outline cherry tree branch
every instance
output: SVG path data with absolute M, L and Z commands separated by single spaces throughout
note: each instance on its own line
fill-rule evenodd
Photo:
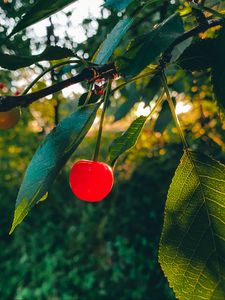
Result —
M 116 72 L 114 64 L 110 63 L 112 64 L 107 64 L 102 66 L 96 67 L 86 68 L 82 70 L 80 74 L 65 80 L 57 83 L 53 85 L 33 93 L 28 94 L 19 96 L 0 96 L 0 111 L 7 111 L 13 108 L 18 106 L 25 107 L 38 100 L 52 94 L 62 90 L 63 89 L 77 83 L 87 81 L 91 81 L 97 79 L 95 78 L 108 77 L 113 76 Z
M 109 64 L 102 65 L 83 69 L 80 74 L 55 84 L 51 86 L 30 94 L 18 96 L 0 96 L 0 111 L 7 111 L 13 108 L 18 106 L 25 107 L 38 100 L 42 98 L 62 90 L 67 87 L 77 83 L 87 81 L 91 82 L 98 78 L 102 78 L 109 79 L 115 77 L 113 76 L 118 74 L 118 73 L 113 62 Z M 177 38 L 162 55 L 161 60 L 164 64 L 169 63 L 171 59 L 171 53 L 176 46 L 187 39 L 207 30 L 208 29 L 220 25 L 224 23 L 224 18 L 216 18 L 218 19 L 209 20 L 205 23 L 200 24 L 192 29 L 186 32 Z
M 221 25 L 224 23 L 224 19 L 222 18 L 217 18 L 219 19 L 208 20 L 208 22 L 206 23 L 199 24 L 199 25 L 188 31 L 187 31 L 176 39 L 168 48 L 163 54 L 161 60 L 162 61 L 165 63 L 169 63 L 172 57 L 171 58 L 171 54 L 174 48 L 179 44 L 191 37 L 196 36 L 200 33 L 204 32 L 210 28 L 220 25 Z

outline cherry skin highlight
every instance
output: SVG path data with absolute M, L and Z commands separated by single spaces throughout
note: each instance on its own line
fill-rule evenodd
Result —
M 72 168 L 70 174 L 69 178 L 71 189 L 74 194 L 78 199 L 89 202 L 98 202 L 104 199 L 110 192 L 112 188 L 114 180 L 113 173 L 111 167 L 105 163 L 96 161 L 84 160 L 80 160 L 75 163 Z
M 9 111 L 4 112 L 0 112 L 0 130 L 7 130 L 13 127 L 19 122 L 20 118 L 20 109 L 16 108 L 13 109 Z

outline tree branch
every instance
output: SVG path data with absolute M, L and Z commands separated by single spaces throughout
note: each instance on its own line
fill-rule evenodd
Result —
M 186 32 L 182 35 L 177 38 L 162 55 L 161 60 L 162 61 L 165 63 L 169 63 L 172 57 L 171 58 L 171 53 L 176 46 L 182 42 L 189 38 L 197 35 L 202 32 L 204 32 L 210 28 L 220 25 L 221 25 L 224 23 L 224 19 L 220 18 L 217 19 L 211 20 L 210 19 L 207 23 L 203 23 Z
M 38 100 L 51 94 L 58 92 L 67 87 L 77 83 L 87 81 L 91 81 L 96 78 L 107 77 L 113 76 L 116 72 L 115 66 L 112 62 L 111 64 L 107 64 L 102 66 L 96 67 L 86 68 L 79 74 L 75 76 L 68 79 L 36 92 L 25 95 L 17 96 L 0 96 L 0 112 L 9 110 L 13 108 L 18 106 L 25 107 Z
M 7 111 L 13 108 L 18 106 L 25 107 L 38 100 L 49 95 L 59 91 L 63 89 L 76 83 L 87 81 L 93 81 L 98 78 L 112 78 L 116 75 L 119 75 L 115 67 L 114 63 L 107 64 L 83 69 L 81 73 L 73 77 L 68 79 L 36 92 L 25 95 L 17 96 L 0 96 L 0 111 Z M 202 32 L 203 32 L 212 27 L 224 24 L 224 19 L 218 18 L 219 19 L 210 20 L 206 23 L 203 23 L 186 32 L 182 35 L 177 38 L 163 54 L 161 58 L 161 62 L 165 64 L 170 62 L 171 58 L 171 53 L 174 48 L 179 44 L 189 38 L 197 35 Z
M 199 25 L 206 24 L 208 23 L 207 19 L 203 12 L 201 10 L 197 9 L 191 5 L 194 4 L 195 6 L 200 5 L 202 4 L 197 0 L 188 0 L 189 3 L 192 8 L 193 15 L 194 15 L 196 19 L 199 24 Z

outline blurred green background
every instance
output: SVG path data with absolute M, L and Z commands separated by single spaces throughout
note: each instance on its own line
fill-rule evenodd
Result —
M 26 219 L 11 236 L 8 235 L 13 215 L 14 203 L 24 170 L 42 137 L 29 132 L 24 121 L 15 130 L 1 136 L 1 147 L 0 234 L 0 293 L 1 299 L 14 299 L 18 300 L 35 299 L 63 299 L 68 300 L 83 299 L 94 300 L 101 299 L 120 300 L 175 299 L 170 289 L 157 261 L 158 246 L 163 220 L 163 212 L 167 191 L 173 175 L 182 153 L 182 145 L 172 142 L 165 144 L 163 148 L 151 148 L 147 150 L 144 146 L 149 137 L 148 131 L 144 132 L 135 148 L 120 159 L 115 170 L 116 181 L 112 193 L 102 202 L 95 204 L 88 203 L 77 200 L 70 191 L 68 180 L 68 172 L 73 162 L 80 157 L 88 158 L 92 155 L 96 132 L 88 136 L 62 172 L 51 189 L 47 200 L 37 205 Z M 104 133 L 102 152 L 102 160 L 115 133 Z M 193 147 L 203 150 L 207 153 L 208 144 L 196 139 Z M 214 156 L 225 162 L 225 157 L 217 146 L 211 144 L 215 152 Z
M 97 204 L 86 203 L 75 199 L 69 188 L 68 179 L 68 170 L 62 172 L 50 192 L 49 198 L 35 208 L 27 219 L 18 228 L 12 236 L 8 236 L 14 205 L 15 197 L 23 174 L 22 170 L 34 150 L 37 139 L 32 142 L 33 149 L 27 146 L 25 150 L 15 134 L 9 142 L 14 147 L 21 146 L 22 152 L 19 160 L 17 153 L 11 154 L 10 160 L 6 161 L 3 171 L 1 167 L 1 176 L 4 180 L 5 184 L 1 186 L 0 196 L 1 200 L 0 205 L 0 272 L 1 276 L 0 287 L 1 299 L 63 299 L 67 300 L 84 299 L 92 300 L 101 299 L 174 299 L 173 294 L 169 289 L 157 261 L 157 255 L 159 239 L 163 218 L 163 211 L 167 190 L 176 165 L 178 164 L 181 149 L 179 145 L 170 145 L 170 155 L 156 156 L 150 158 L 136 157 L 139 161 L 133 167 L 134 152 L 130 161 L 121 163 L 119 180 L 116 172 L 116 183 L 110 197 Z M 93 148 L 90 142 L 90 148 L 85 145 L 85 149 L 80 148 L 83 157 L 89 156 Z M 130 167 L 134 168 L 128 178 L 122 178 L 122 174 L 126 175 Z
M 69 170 L 76 159 L 83 158 L 90 159 L 93 155 L 98 123 L 94 124 L 93 128 L 59 176 L 51 189 L 47 200 L 38 204 L 10 237 L 8 234 L 13 217 L 16 196 L 27 166 L 39 144 L 55 125 L 77 105 L 81 92 L 87 90 L 87 85 L 74 87 L 65 93 L 58 93 L 51 99 L 43 99 L 22 111 L 22 118 L 17 127 L 7 132 L 0 132 L 0 300 L 7 300 L 134 300 L 164 300 L 175 299 L 172 291 L 169 287 L 157 261 L 158 247 L 163 220 L 163 212 L 168 189 L 182 153 L 182 146 L 170 114 L 167 108 L 163 108 L 161 120 L 156 123 L 156 117 L 147 123 L 135 147 L 120 158 L 115 168 L 115 183 L 112 193 L 104 201 L 94 204 L 79 201 L 71 193 L 68 181 Z M 78 14 L 81 18 L 74 28 L 74 32 L 69 30 L 73 25 L 75 6 L 66 10 L 52 19 L 21 32 L 9 41 L 4 38 L 32 1 L 0 1 L 0 17 L 3 21 L 0 30 L 1 49 L 9 53 L 20 54 L 40 53 L 46 44 L 53 44 L 75 49 L 80 56 L 90 59 L 108 33 L 119 19 L 121 15 L 100 7 L 102 1 L 92 1 L 95 5 L 81 8 L 82 0 L 78 1 Z M 225 162 L 224 124 L 217 114 L 217 108 L 212 99 L 212 92 L 209 82 L 209 74 L 200 72 L 188 73 L 173 65 L 168 68 L 167 73 L 169 85 L 180 105 L 179 116 L 189 142 L 194 150 L 200 150 L 207 154 L 211 154 L 221 162 Z M 128 86 L 113 96 L 105 124 L 101 152 L 101 159 L 106 162 L 109 144 L 128 127 L 132 120 L 145 111 L 144 109 L 159 91 L 152 91 L 148 78 Z M 1 91 L 2 95 L 21 91 L 50 63 L 45 63 L 11 72 L 0 69 L 0 81 L 6 85 Z M 147 18 L 148 10 L 141 12 L 135 24 L 115 52 L 116 55 L 122 54 L 130 38 L 147 30 L 160 20 L 170 15 L 174 8 L 164 4 L 169 1 L 154 1 L 160 8 Z M 32 89 L 34 91 L 52 83 L 70 77 L 77 73 L 74 68 L 63 67 L 52 74 L 47 75 Z M 127 12 L 131 14 L 138 2 L 134 0 L 134 6 L 129 8 Z M 188 30 L 190 18 L 185 23 Z M 91 5 L 89 1 L 83 1 L 87 5 Z M 209 35 L 215 33 L 210 30 Z M 81 30 L 83 34 L 77 34 Z

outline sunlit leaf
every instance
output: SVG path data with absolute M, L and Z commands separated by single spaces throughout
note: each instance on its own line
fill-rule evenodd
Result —
M 68 57 L 73 57 L 74 53 L 70 50 L 66 48 L 62 48 L 57 46 L 48 46 L 42 53 L 38 55 L 24 56 L 12 55 L 1 53 L 0 54 L 0 67 L 10 70 L 16 70 L 20 68 L 26 67 L 38 62 L 43 61 L 57 60 Z
M 58 125 L 45 139 L 34 155 L 28 167 L 24 178 L 17 197 L 14 218 L 10 233 L 12 233 L 17 225 L 22 222 L 30 210 L 36 203 L 45 198 L 45 196 L 57 175 L 69 158 L 81 142 L 90 128 L 94 120 L 98 108 L 100 104 L 98 103 L 79 108 L 73 113 L 58 124 Z
M 37 0 L 39 1 L 34 1 L 34 3 L 31 7 L 22 17 L 11 33 L 9 37 L 33 24 L 42 20 L 48 17 L 72 3 L 78 1 L 76 0 L 47 0 L 49 1 L 43 0 Z
M 105 40 L 99 48 L 93 60 L 96 64 L 102 64 L 106 63 L 121 40 L 131 25 L 134 19 L 126 17 L 118 22 L 111 32 L 110 32 Z
M 114 140 L 109 149 L 110 161 L 110 165 L 114 165 L 119 156 L 131 148 L 135 145 L 147 119 L 148 118 L 144 116 L 140 116 L 134 121 L 133 122 L 127 130 L 127 131 L 123 133 L 123 135 Z
M 184 32 L 182 20 L 178 14 L 174 14 L 149 32 L 138 37 L 132 40 L 127 50 L 124 55 L 117 58 L 115 62 L 118 70 L 121 74 L 132 77 L 136 75 L 141 72 L 144 68 L 155 60 L 163 52 Z
M 165 210 L 165 217 L 160 245 L 159 256 L 159 260 L 162 268 L 168 279 L 170 285 L 173 289 L 177 298 L 182 300 L 193 299 L 224 299 L 225 291 L 225 201 L 225 166 L 209 157 L 202 154 L 186 150 L 182 158 L 179 166 L 176 172 L 169 190 Z

